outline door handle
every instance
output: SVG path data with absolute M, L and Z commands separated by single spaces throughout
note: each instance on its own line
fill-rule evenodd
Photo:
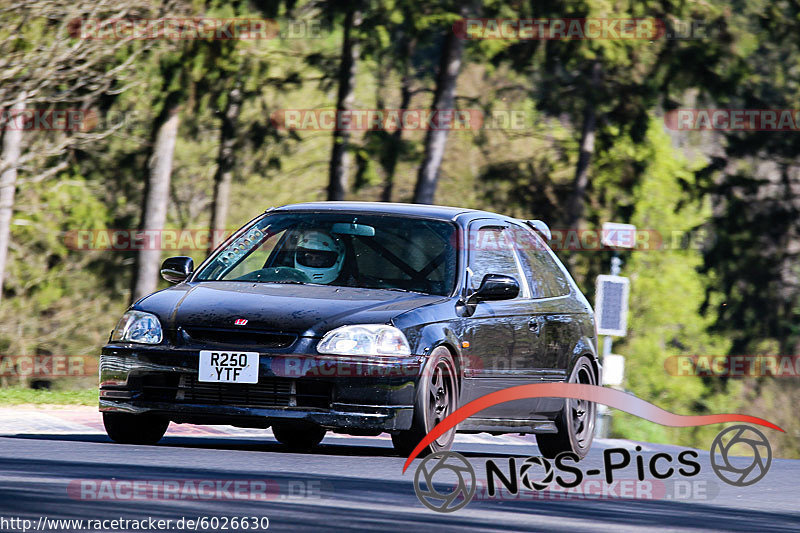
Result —
M 528 323 L 530 331 L 531 331 L 538 336 L 540 335 L 543 328 L 543 319 L 539 317 L 535 317 L 530 319 Z

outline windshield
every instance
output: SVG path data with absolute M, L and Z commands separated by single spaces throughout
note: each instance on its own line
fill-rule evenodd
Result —
M 452 292 L 456 276 L 455 224 L 442 221 L 396 216 L 331 213 L 294 212 L 269 214 L 255 221 L 248 229 L 213 256 L 210 262 L 195 276 L 194 281 L 238 281 L 272 283 L 309 283 L 353 287 L 402 290 L 438 295 L 448 295 Z

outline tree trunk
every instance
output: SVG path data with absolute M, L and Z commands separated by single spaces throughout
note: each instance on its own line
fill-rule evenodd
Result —
M 596 121 L 596 93 L 599 88 L 599 84 L 601 69 L 600 63 L 596 61 L 592 66 L 591 83 L 587 104 L 585 110 L 577 164 L 573 184 L 573 189 L 567 204 L 567 228 L 577 228 L 583 223 L 586 190 L 588 186 L 588 180 L 589 168 L 595 147 Z
M 431 107 L 431 112 L 440 112 L 454 109 L 454 100 L 456 84 L 461 65 L 464 46 L 464 40 L 455 35 L 454 31 L 448 31 L 441 54 L 434 100 Z M 419 170 L 414 196 L 414 202 L 428 204 L 433 203 L 438 180 L 440 166 L 445 151 L 449 128 L 428 129 L 425 140 L 425 153 L 422 165 Z
M 392 134 L 390 142 L 390 151 L 385 170 L 385 180 L 381 195 L 381 201 L 390 203 L 393 191 L 395 168 L 401 152 L 403 128 L 399 127 Z M 407 39 L 404 48 L 403 70 L 401 84 L 401 100 L 399 108 L 404 110 L 408 108 L 412 96 L 411 87 L 411 78 L 410 74 L 411 56 L 413 54 L 415 43 L 413 39 Z
M 174 97 L 169 97 L 160 118 L 156 123 L 158 127 L 149 162 L 149 174 L 142 216 L 141 229 L 145 231 L 145 244 L 138 253 L 136 278 L 132 297 L 134 301 L 155 291 L 158 283 L 161 258 L 160 239 L 154 237 L 157 232 L 164 229 L 169 201 L 170 182 L 174 152 L 179 123 L 178 105 Z
M 359 57 L 359 44 L 353 33 L 360 26 L 362 15 L 360 10 L 350 8 L 346 15 L 344 23 L 344 33 L 338 78 L 338 90 L 336 108 L 339 113 L 351 109 L 354 101 L 354 90 L 356 70 Z M 329 171 L 329 177 L 328 200 L 343 200 L 348 190 L 349 159 L 347 149 L 350 137 L 350 131 L 335 129 L 333 135 L 333 143 Z
M 234 150 L 236 139 L 236 129 L 243 96 L 241 83 L 237 82 L 229 94 L 225 111 L 223 115 L 220 133 L 220 142 L 217 163 L 217 169 L 215 173 L 208 254 L 210 254 L 222 240 L 227 221 L 231 185 L 235 160 Z
M 5 269 L 10 241 L 10 229 L 13 211 L 17 172 L 17 162 L 20 157 L 23 131 L 21 125 L 14 116 L 14 110 L 24 110 L 27 94 L 23 90 L 19 95 L 17 101 L 11 108 L 10 118 L 15 124 L 7 125 L 3 138 L 2 154 L 0 158 L 0 165 L 10 165 L 0 176 L 0 299 L 2 299 L 2 291 Z

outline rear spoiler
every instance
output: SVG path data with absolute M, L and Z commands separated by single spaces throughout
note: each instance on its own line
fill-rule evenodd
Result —
M 552 238 L 552 234 L 550 229 L 546 223 L 541 220 L 535 219 L 537 220 L 525 220 L 524 223 L 535 231 L 539 233 L 546 241 L 550 241 Z

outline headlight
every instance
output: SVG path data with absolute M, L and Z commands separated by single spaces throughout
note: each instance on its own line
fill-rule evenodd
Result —
M 118 323 L 111 336 L 111 342 L 118 341 L 148 344 L 157 344 L 161 342 L 163 338 L 161 325 L 158 319 L 155 315 L 149 313 L 138 311 L 128 311 L 123 316 Z
M 363 325 L 342 326 L 327 333 L 320 342 L 317 348 L 318 352 L 322 354 L 353 355 L 410 355 L 411 351 L 405 335 L 398 329 L 392 326 L 367 324 Z

